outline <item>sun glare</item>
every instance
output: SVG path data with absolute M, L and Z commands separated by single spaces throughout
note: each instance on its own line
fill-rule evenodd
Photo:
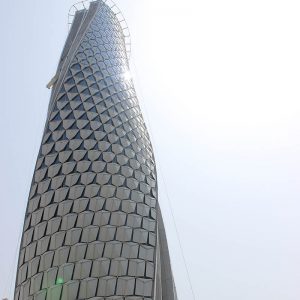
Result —
M 132 75 L 131 75 L 130 71 L 125 71 L 127 72 L 123 73 L 123 78 L 127 81 L 131 80 L 132 79 Z

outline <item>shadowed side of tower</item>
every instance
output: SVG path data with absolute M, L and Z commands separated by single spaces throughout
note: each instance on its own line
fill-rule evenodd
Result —
M 52 93 L 42 142 L 34 173 L 25 219 L 19 257 L 15 294 L 15 300 L 58 300 L 94 299 L 101 300 L 176 300 L 176 295 L 163 223 L 157 200 L 157 175 L 151 142 L 142 116 L 132 81 L 124 76 L 129 70 L 128 60 L 122 28 L 114 12 L 103 1 L 93 1 L 88 10 L 77 11 L 58 66 L 57 73 L 52 82 Z

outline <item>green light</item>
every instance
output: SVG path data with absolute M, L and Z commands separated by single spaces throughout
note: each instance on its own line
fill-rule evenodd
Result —
M 64 283 L 64 282 L 63 278 L 57 278 L 56 283 L 56 285 L 59 285 Z

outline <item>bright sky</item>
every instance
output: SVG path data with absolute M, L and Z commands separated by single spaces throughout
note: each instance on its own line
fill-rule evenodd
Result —
M 189 272 L 197 300 L 300 300 L 300 100 L 300 79 L 299 0 L 253 0 L 249 1 L 231 0 L 184 0 L 118 0 L 118 4 L 128 21 L 132 38 L 132 51 L 131 67 L 139 98 L 153 141 L 160 174 L 160 200 L 165 218 L 179 300 L 188 300 L 192 298 L 166 194 L 168 192 Z M 0 132 L 2 144 L 0 151 L 1 172 L 0 231 L 0 298 L 8 295 L 12 298 L 18 238 L 20 234 L 33 170 L 43 130 L 50 93 L 45 86 L 53 75 L 67 32 L 67 12 L 73 1 L 14 0 L 1 3 L 0 33 L 1 37 L 0 53 L 2 70 L 0 74 L 1 104 Z M 167 184 L 163 185 L 162 173 Z

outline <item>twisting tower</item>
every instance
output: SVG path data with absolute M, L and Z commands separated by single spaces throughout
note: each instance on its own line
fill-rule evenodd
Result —
M 15 294 L 15 300 L 74 300 L 78 299 L 111 300 L 176 300 L 176 295 L 163 223 L 157 200 L 157 187 L 155 162 L 151 145 L 131 79 L 126 76 L 129 70 L 128 56 L 129 50 L 128 38 L 118 12 L 104 1 L 99 0 L 90 3 L 88 8 L 74 9 L 71 28 L 60 59 L 56 75 L 50 83 L 52 91 L 44 133 L 34 173 L 25 219 L 19 257 Z

